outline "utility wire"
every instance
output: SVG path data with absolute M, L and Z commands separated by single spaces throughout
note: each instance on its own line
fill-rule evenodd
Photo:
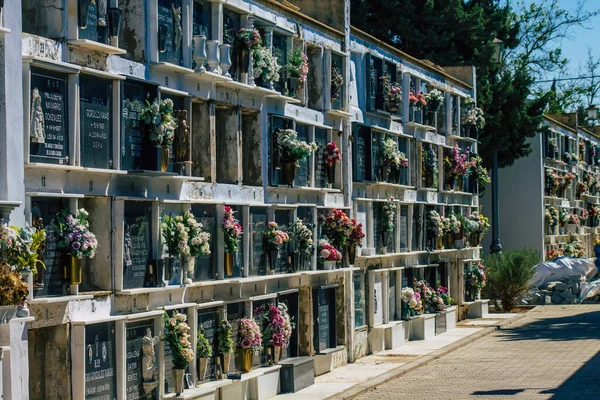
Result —
M 535 82 L 537 83 L 548 83 L 556 81 L 567 81 L 572 80 L 589 79 L 600 78 L 600 76 L 596 76 L 592 75 L 593 76 L 585 76 L 569 78 L 559 78 L 547 80 L 539 80 Z

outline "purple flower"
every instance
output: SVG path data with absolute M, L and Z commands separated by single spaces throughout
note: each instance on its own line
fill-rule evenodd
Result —
M 81 246 L 81 243 L 77 242 L 73 242 L 72 244 L 72 248 L 75 250 L 79 250 Z

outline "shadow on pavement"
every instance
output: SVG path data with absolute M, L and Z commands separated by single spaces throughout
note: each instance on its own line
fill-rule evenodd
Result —
M 503 328 L 498 333 L 501 338 L 506 341 L 525 340 L 569 341 L 573 340 L 600 339 L 600 311 L 595 311 L 564 317 L 536 319 L 525 325 L 515 327 Z M 566 307 L 578 307 L 576 305 Z
M 588 361 L 564 382 L 559 387 L 541 392 L 543 394 L 554 394 L 550 399 L 559 400 L 565 400 L 574 399 L 583 400 L 600 399 L 600 385 L 598 380 L 600 368 L 600 353 L 598 353 Z
M 482 391 L 477 391 L 472 393 L 473 396 L 513 396 L 517 394 L 521 393 L 525 391 L 525 389 L 502 389 L 498 390 Z

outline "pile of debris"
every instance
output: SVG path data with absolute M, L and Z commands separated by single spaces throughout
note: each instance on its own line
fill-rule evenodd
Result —
M 581 275 L 569 275 L 567 279 L 548 282 L 545 287 L 534 289 L 528 302 L 529 305 L 556 304 L 578 304 L 581 292 Z

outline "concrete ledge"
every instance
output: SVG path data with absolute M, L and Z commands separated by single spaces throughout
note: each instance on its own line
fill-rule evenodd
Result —
M 468 318 L 470 319 L 483 318 L 487 318 L 489 313 L 488 308 L 489 299 L 483 299 L 481 300 L 477 300 L 468 304 Z
M 259 367 L 250 372 L 242 374 L 239 380 L 233 380 L 231 384 L 220 388 L 220 399 L 241 399 L 264 400 L 279 394 L 279 373 L 282 366 L 278 365 L 269 367 Z
M 457 314 L 457 307 L 455 306 L 449 306 L 446 310 L 446 329 L 449 330 L 454 329 L 456 328 Z
M 385 349 L 388 350 L 394 349 L 399 347 L 405 343 L 405 328 L 404 321 L 395 321 L 388 324 L 385 330 Z
M 410 320 L 410 329 L 409 340 L 423 340 L 428 339 L 435 336 L 435 314 L 422 314 Z
M 339 346 L 334 349 L 328 349 L 324 351 L 320 354 L 314 356 L 314 370 L 315 376 L 319 376 L 326 373 L 330 372 L 337 367 L 347 364 L 347 356 L 345 346 Z
M 449 353 L 492 333 L 504 326 L 509 325 L 518 320 L 525 317 L 525 313 L 516 317 L 506 320 L 494 327 L 486 328 L 469 336 L 447 346 L 387 372 L 371 379 L 369 381 L 356 385 L 345 391 L 326 398 L 326 400 L 349 400 L 357 397 L 376 387 L 399 377 L 419 367 L 439 358 L 444 355 Z
M 371 355 L 381 351 L 385 350 L 385 337 L 386 325 L 382 325 L 371 328 L 368 333 L 368 351 Z
M 178 399 L 209 400 L 215 399 L 215 395 L 219 388 L 230 385 L 233 381 L 229 379 L 225 379 L 223 380 L 217 380 L 203 383 L 199 385 L 192 389 L 186 389 L 183 393 L 178 396 L 176 396 L 173 394 L 163 396 L 163 399 Z

